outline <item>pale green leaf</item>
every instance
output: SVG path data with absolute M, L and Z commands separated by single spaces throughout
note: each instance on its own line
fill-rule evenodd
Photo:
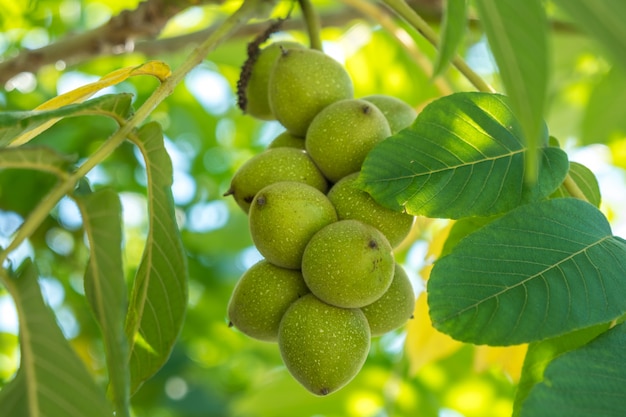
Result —
M 57 152 L 51 148 L 40 146 L 27 146 L 18 148 L 0 148 L 0 169 L 21 169 L 36 170 L 50 173 L 55 175 L 60 178 L 65 178 L 68 174 L 68 170 L 75 159 L 63 154 Z
M 451 253 L 451 252 L 461 240 L 482 227 L 498 218 L 500 216 L 493 216 L 489 217 L 468 217 L 455 221 L 450 230 L 442 249 L 441 253 L 439 257 L 442 257 Z
M 600 143 L 608 143 L 614 139 L 626 136 L 626 117 L 624 117 L 624 110 L 626 106 L 626 72 L 620 67 L 614 67 L 609 73 L 604 76 L 594 88 L 590 96 L 587 104 L 582 122 L 580 139 L 583 144 Z
M 380 143 L 371 151 L 363 164 L 360 177 L 361 187 L 382 205 L 397 211 L 404 210 L 411 214 L 455 219 L 470 216 L 487 216 L 503 213 L 525 203 L 547 197 L 563 182 L 569 166 L 566 153 L 555 147 L 542 147 L 540 151 L 542 162 L 537 183 L 530 185 L 524 181 L 526 147 L 523 142 L 521 127 L 510 108 L 506 96 L 484 93 L 457 93 L 439 99 L 428 105 L 418 116 L 414 124 Z M 547 131 L 542 142 L 547 144 Z
M 624 69 L 626 69 L 626 25 L 623 24 L 626 20 L 626 3 L 622 0 L 597 0 L 593 1 L 585 0 L 555 0 L 554 3 L 571 17 L 576 25 L 583 29 L 586 33 L 599 42 L 605 49 L 613 60 Z
M 597 179 L 591 170 L 579 163 L 575 162 L 570 162 L 569 176 L 587 200 L 589 202 L 595 206 L 600 208 L 601 196 L 599 185 Z M 565 186 L 566 185 L 561 185 L 551 197 L 553 198 L 570 197 L 572 196 Z
M 57 121 L 61 118 L 88 115 L 99 115 L 108 116 L 118 121 L 127 119 L 132 111 L 131 103 L 132 95 L 128 93 L 122 93 L 101 96 L 80 104 L 70 104 L 62 107 L 46 110 L 0 112 L 0 146 L 15 145 L 24 143 L 43 131 L 44 127 L 49 128 L 54 124 L 50 121 Z
M 102 332 L 109 377 L 109 387 L 118 416 L 127 416 L 129 409 L 129 387 L 130 381 L 128 367 L 128 343 L 124 331 L 124 322 L 128 304 L 123 270 L 122 251 L 121 205 L 117 193 L 111 189 L 106 188 L 93 193 L 87 192 L 75 197 L 82 216 L 84 228 L 89 242 L 90 255 L 84 281 L 85 293 Z
M 109 417 L 113 415 L 112 408 L 106 400 L 104 393 L 96 384 L 82 362 L 66 340 L 57 324 L 53 313 L 44 303 L 37 280 L 37 271 L 31 261 L 27 260 L 16 277 L 8 277 L 5 281 L 16 305 L 19 320 L 20 342 L 20 367 L 14 379 L 0 391 L 0 408 L 2 416 L 37 417 Z
M 440 47 L 434 67 L 433 76 L 437 76 L 444 70 L 456 53 L 457 49 L 463 38 L 464 33 L 467 27 L 466 19 L 467 9 L 467 0 L 447 0 L 445 3 L 445 11 L 442 23 L 442 30 Z
M 521 377 L 516 392 L 514 404 L 513 417 L 518 417 L 521 410 L 521 406 L 527 397 L 531 389 L 537 384 L 542 381 L 545 369 L 552 360 L 561 355 L 567 352 L 580 347 L 588 343 L 602 333 L 609 329 L 609 323 L 602 324 L 579 330 L 562 336 L 529 344 L 524 362 Z
M 572 198 L 559 198 L 522 206 L 492 222 L 460 241 L 450 254 L 438 260 L 433 267 L 428 285 L 430 315 L 436 328 L 459 340 L 476 344 L 511 345 L 543 340 L 614 319 L 626 313 L 626 242 L 622 239 L 612 236 L 610 226 L 604 215 L 591 204 Z
M 624 348 L 626 344 L 626 324 L 623 323 L 604 333 L 588 344 L 560 356 L 547 366 L 544 373 L 544 380 L 533 388 L 522 406 L 521 417 L 553 417 L 626 416 L 626 361 L 624 361 Z
M 528 149 L 526 179 L 532 182 L 536 180 L 538 165 L 542 162 L 537 150 L 543 146 L 542 133 L 548 81 L 548 28 L 546 14 L 541 0 L 477 0 L 475 4 L 492 52 L 498 66 L 500 75 L 506 92 L 510 99 L 512 108 L 519 119 Z
M 149 123 L 141 128 L 136 137 L 131 138 L 139 148 L 145 160 L 148 180 L 148 198 L 149 230 L 145 249 L 132 289 L 129 313 L 126 323 L 126 332 L 131 342 L 131 392 L 135 391 L 143 382 L 154 374 L 166 362 L 181 329 L 186 309 L 187 297 L 187 271 L 186 260 L 176 220 L 174 204 L 171 189 L 173 175 L 171 161 L 164 147 L 163 134 L 158 123 Z

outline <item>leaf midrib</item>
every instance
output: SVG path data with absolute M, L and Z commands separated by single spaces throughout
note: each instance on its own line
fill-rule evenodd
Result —
M 520 149 L 508 153 L 499 155 L 494 157 L 486 157 L 482 159 L 461 164 L 447 166 L 443 168 L 425 172 L 421 173 L 415 173 L 414 175 L 396 176 L 398 177 L 379 179 L 373 179 L 368 182 L 377 183 L 393 181 L 403 179 L 413 179 L 418 178 L 422 176 L 428 176 L 439 173 L 447 171 L 454 170 L 475 165 L 486 162 L 491 161 L 512 157 L 518 154 L 525 152 L 525 149 Z M 415 162 L 413 160 L 409 162 Z
M 477 308 L 480 305 L 491 300 L 491 299 L 496 298 L 507 292 L 527 283 L 528 282 L 536 278 L 541 276 L 548 271 L 557 267 L 565 262 L 590 249 L 613 237 L 612 235 L 608 235 L 591 244 L 588 245 L 584 248 L 575 252 L 556 263 L 548 267 L 537 273 L 532 275 L 521 281 L 510 286 L 508 286 L 504 289 L 485 298 L 441 319 L 438 320 L 434 323 L 441 323 L 462 315 L 469 310 Z

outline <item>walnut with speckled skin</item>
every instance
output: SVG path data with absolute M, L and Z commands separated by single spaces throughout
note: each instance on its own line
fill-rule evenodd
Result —
M 325 302 L 339 307 L 350 308 L 358 308 L 372 303 L 381 297 L 390 286 L 393 276 L 395 264 L 390 244 L 381 232 L 375 228 L 355 220 L 341 220 L 324 227 L 312 237 L 305 249 L 302 259 L 302 272 L 306 283 L 312 293 Z
M 356 376 L 362 367 L 368 355 L 371 337 L 368 323 L 362 311 L 358 309 L 345 309 L 329 305 L 320 300 L 311 293 L 294 302 L 284 315 L 279 328 L 278 342 L 282 358 L 291 374 L 306 388 L 313 393 L 320 396 L 327 395 L 341 388 Z
M 304 249 L 313 235 L 325 226 L 337 220 L 335 209 L 326 196 L 320 191 L 306 184 L 297 182 L 277 182 L 266 187 L 259 191 L 252 202 L 249 214 L 249 226 L 252 239 L 260 253 L 270 262 L 280 267 L 292 269 L 300 269 Z
M 288 131 L 297 136 L 304 137 L 312 120 L 323 108 L 336 101 L 353 97 L 353 86 L 350 76 L 341 64 L 322 52 L 311 49 L 291 49 L 283 52 L 276 62 L 270 75 L 268 88 L 270 108 L 275 117 Z
M 313 119 L 305 138 L 305 148 L 325 176 L 333 183 L 338 181 L 345 176 L 360 170 L 361 166 L 367 155 L 375 145 L 391 135 L 389 125 L 383 113 L 371 103 L 363 100 L 351 99 L 345 99 L 334 103 L 326 107 Z

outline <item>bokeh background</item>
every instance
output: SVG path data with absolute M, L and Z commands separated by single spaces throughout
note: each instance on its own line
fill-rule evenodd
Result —
M 174 169 L 173 193 L 190 271 L 189 307 L 184 327 L 169 361 L 132 399 L 134 415 L 157 417 L 232 416 L 249 417 L 381 417 L 386 416 L 493 417 L 510 415 L 525 346 L 499 349 L 462 345 L 432 330 L 423 297 L 418 300 L 414 319 L 404 328 L 374 340 L 365 368 L 346 388 L 326 398 L 313 397 L 293 380 L 283 365 L 276 345 L 253 340 L 227 326 L 226 307 L 232 288 L 243 272 L 261 258 L 250 240 L 246 216 L 231 199 L 223 196 L 236 169 L 283 130 L 276 122 L 262 122 L 246 116 L 236 107 L 235 87 L 248 43 L 255 34 L 247 32 L 237 34 L 208 56 L 150 116 L 162 124 Z M 625 204 L 626 130 L 626 76 L 608 65 L 596 46 L 555 13 L 551 39 L 553 62 L 547 121 L 550 130 L 574 160 L 587 165 L 598 177 L 603 196 L 602 209 L 611 221 L 616 235 L 626 236 Z M 473 88 L 452 68 L 434 80 L 430 75 L 436 52 L 418 34 L 369 1 L 314 1 L 325 26 L 322 32 L 325 52 L 344 64 L 353 79 L 356 97 L 385 93 L 402 99 L 419 110 L 436 97 Z M 79 212 L 70 199 L 63 199 L 32 238 L 11 255 L 12 263 L 31 257 L 36 260 L 46 301 L 53 308 L 62 331 L 99 381 L 107 381 L 98 329 L 85 300 L 82 279 L 87 255 Z M 29 110 L 57 95 L 93 81 L 114 70 L 156 58 L 176 69 L 193 49 L 193 41 L 171 49 L 166 42 L 217 25 L 241 4 L 231 0 L 219 4 L 195 2 L 172 18 L 156 40 L 138 42 L 119 55 L 106 54 L 77 63 L 60 60 L 35 72 L 22 71 L 0 87 L 0 111 Z M 137 7 L 137 0 L 0 0 L 0 63 L 25 50 L 46 46 L 60 39 L 97 28 L 124 9 Z M 120 193 L 124 212 L 124 258 L 127 277 L 132 277 L 140 258 L 147 229 L 145 174 L 138 152 L 128 143 L 87 176 L 94 187 L 112 186 Z M 39 172 L 4 170 L 0 172 L 0 246 L 5 246 L 19 225 L 55 181 Z M 445 220 L 418 218 L 410 237 L 395 253 L 412 277 L 416 293 L 421 293 L 430 266 L 440 251 L 451 222 Z M 111 121 L 99 116 L 64 120 L 34 141 L 84 159 L 116 128 Z M 10 297 L 0 286 L 0 388 L 11 379 L 19 363 L 16 314 Z M 460 52 L 474 70 L 501 91 L 498 74 L 479 26 L 472 21 Z M 133 92 L 136 107 L 152 93 L 158 82 L 150 77 L 135 77 L 100 93 Z M 307 42 L 297 10 L 292 11 L 293 25 L 272 38 Z M 414 2 L 438 31 L 441 14 L 441 1 Z M 292 2 L 281 2 L 275 14 L 285 16 Z

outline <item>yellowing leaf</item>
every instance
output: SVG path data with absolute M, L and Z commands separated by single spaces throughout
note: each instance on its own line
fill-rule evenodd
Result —
M 415 375 L 422 367 L 428 363 L 442 359 L 452 354 L 461 348 L 463 344 L 436 330 L 433 326 L 428 314 L 427 299 L 427 294 L 423 291 L 417 299 L 413 319 L 408 322 L 405 349 L 409 362 L 411 375 Z M 519 381 L 522 367 L 527 349 L 527 344 L 507 347 L 493 347 L 485 345 L 475 346 L 474 362 L 473 366 L 476 372 L 481 372 L 491 369 L 498 369 L 503 371 L 515 382 Z
M 157 78 L 162 82 L 172 73 L 168 65 L 159 61 L 150 61 L 141 65 L 122 68 L 112 72 L 104 76 L 97 81 L 83 86 L 53 98 L 34 109 L 35 111 L 56 109 L 71 104 L 83 102 L 102 89 L 118 84 L 135 75 L 151 75 Z M 12 142 L 10 146 L 19 146 L 29 141 L 58 122 L 60 118 L 50 120 L 34 129 L 26 132 L 22 135 L 16 137 Z
M 519 381 L 521 371 L 528 345 L 525 344 L 506 347 L 493 347 L 485 345 L 476 346 L 474 357 L 474 368 L 476 372 L 482 372 L 493 368 L 502 370 L 515 382 Z
M 426 256 L 428 262 L 420 271 L 420 275 L 424 280 L 428 280 L 431 271 L 433 266 L 432 260 L 439 258 L 441 254 L 451 229 L 455 222 L 450 220 L 444 227 L 434 232 L 434 235 L 428 247 L 428 250 Z
M 428 312 L 428 308 L 426 300 L 426 293 L 422 292 L 417 299 L 413 319 L 408 321 L 407 328 L 407 337 L 405 347 L 405 351 L 409 360 L 410 372 L 413 376 L 426 364 L 433 361 L 447 357 L 459 349 L 463 344 L 436 330 L 432 325 Z

